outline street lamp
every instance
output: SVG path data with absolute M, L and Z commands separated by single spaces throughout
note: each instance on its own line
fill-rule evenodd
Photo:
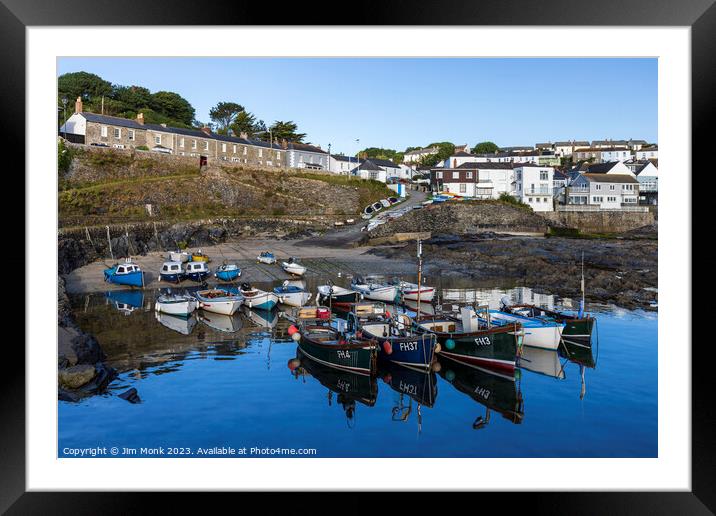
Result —
M 359 168 L 360 164 L 359 155 L 360 151 L 359 146 L 360 139 L 356 139 L 355 141 L 356 141 L 358 148 L 356 156 L 357 158 L 357 162 L 356 175 L 359 175 Z
M 329 172 L 331 172 L 332 171 L 330 167 L 331 167 L 331 161 L 330 163 L 331 157 L 331 143 L 329 143 L 328 146 L 328 160 L 327 167 Z

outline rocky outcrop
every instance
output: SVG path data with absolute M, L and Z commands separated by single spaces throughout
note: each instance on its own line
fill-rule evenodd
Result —
M 86 396 L 102 392 L 116 375 L 116 371 L 104 363 L 105 355 L 94 337 L 81 331 L 74 322 L 71 316 L 70 303 L 65 291 L 65 283 L 63 277 L 58 277 L 58 399 L 68 401 L 76 401 Z
M 486 231 L 501 232 L 519 232 L 542 233 L 546 232 L 549 224 L 545 218 L 528 209 L 496 201 L 464 201 L 459 203 L 455 202 L 441 204 L 418 210 L 415 210 L 378 227 L 370 232 L 370 238 L 386 237 L 396 233 L 423 232 L 430 232 L 434 235 L 441 234 L 473 234 Z

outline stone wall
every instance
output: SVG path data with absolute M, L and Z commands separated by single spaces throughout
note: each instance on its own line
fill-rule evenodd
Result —
M 550 225 L 579 229 L 581 233 L 619 233 L 645 226 L 653 224 L 655 221 L 654 213 L 650 212 L 643 213 L 637 212 L 603 211 L 586 211 L 584 212 L 574 211 L 568 212 L 549 212 L 541 214 L 550 222 Z

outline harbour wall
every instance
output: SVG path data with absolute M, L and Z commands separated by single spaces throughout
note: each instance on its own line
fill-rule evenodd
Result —
M 564 227 L 577 229 L 583 233 L 621 233 L 655 223 L 655 215 L 652 211 L 646 212 L 595 211 L 557 211 L 541 213 L 549 222 L 550 226 Z

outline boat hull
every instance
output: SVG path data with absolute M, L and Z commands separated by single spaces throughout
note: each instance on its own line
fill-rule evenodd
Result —
M 302 331 L 299 343 L 299 349 L 311 359 L 321 364 L 337 369 L 365 375 L 373 375 L 377 369 L 377 353 L 376 346 L 369 341 L 363 341 L 361 345 L 355 344 L 335 345 L 325 344 L 311 338 L 308 333 Z
M 144 287 L 144 271 L 136 271 L 125 274 L 114 274 L 110 268 L 104 272 L 105 281 L 115 284 L 120 285 L 139 287 Z
M 521 317 L 510 314 L 497 311 L 490 311 L 491 318 L 504 324 L 521 323 L 523 331 L 523 345 L 527 346 L 553 350 L 557 350 L 561 341 L 561 335 L 564 325 L 557 323 L 549 323 L 536 319 Z
M 246 297 L 246 293 L 244 293 L 244 305 L 248 307 L 253 309 L 266 310 L 271 310 L 277 305 L 279 300 L 277 295 L 270 292 L 266 292 L 252 297 Z
M 306 268 L 302 266 L 284 264 L 282 267 L 284 271 L 295 276 L 302 276 L 306 273 Z
M 230 271 L 219 271 L 215 273 L 215 277 L 220 280 L 226 282 L 230 282 L 235 280 L 240 277 L 240 271 L 236 270 Z
M 202 282 L 203 281 L 208 277 L 210 273 L 208 272 L 190 272 L 192 273 L 187 273 L 185 274 L 186 278 L 192 281 L 198 282 Z
M 229 316 L 233 315 L 238 310 L 242 303 L 242 300 L 199 300 L 199 307 L 206 311 Z
M 391 336 L 384 337 L 381 331 L 374 331 L 373 325 L 365 325 L 360 328 L 364 338 L 374 339 L 378 344 L 378 360 L 388 361 L 402 366 L 420 370 L 428 370 L 434 362 L 436 338 L 433 334 L 420 334 L 403 337 Z
M 521 339 L 519 325 L 511 325 L 475 332 L 465 333 L 435 332 L 440 348 L 439 355 L 458 362 L 468 365 L 511 372 L 515 370 Z
M 280 303 L 290 306 L 297 307 L 302 307 L 309 301 L 311 297 L 311 293 L 307 292 L 298 292 L 282 293 L 276 292 Z
M 398 291 L 397 287 L 384 287 L 372 289 L 368 287 L 361 287 L 357 285 L 353 287 L 366 299 L 391 303 L 395 302 L 398 295 Z
M 160 273 L 160 280 L 166 282 L 177 283 L 181 282 L 184 278 L 184 274 L 168 274 Z
M 188 253 L 176 252 L 170 252 L 169 256 L 171 261 L 175 262 L 184 263 L 188 262 L 190 257 Z
M 189 317 L 198 307 L 198 301 L 191 299 L 183 302 L 167 303 L 163 303 L 158 300 L 155 304 L 155 311 L 179 317 Z
M 435 293 L 435 289 L 430 287 L 422 287 L 420 290 L 420 302 L 428 302 L 432 301 Z M 416 301 L 418 300 L 418 288 L 405 288 L 402 292 L 403 299 L 407 300 Z
M 591 345 L 591 338 L 595 319 L 591 318 L 577 319 L 564 319 L 565 325 L 562 334 L 563 341 L 569 341 L 570 343 L 579 344 L 587 346 Z
M 258 263 L 262 263 L 264 264 L 271 265 L 276 263 L 276 259 L 274 258 L 260 257 L 258 257 L 257 260 Z

